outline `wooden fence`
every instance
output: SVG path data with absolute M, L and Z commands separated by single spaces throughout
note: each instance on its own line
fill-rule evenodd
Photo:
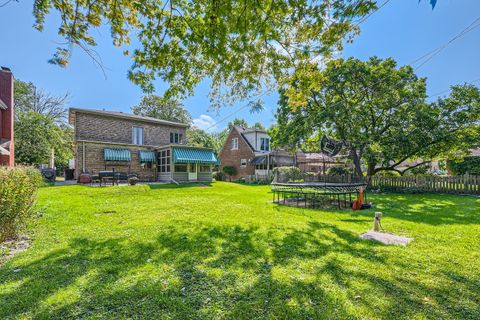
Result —
M 480 176 L 473 176 L 469 175 L 459 176 L 400 176 L 388 177 L 387 176 L 374 176 L 370 179 L 369 188 L 400 192 L 415 192 L 436 193 L 463 194 L 480 195 Z M 280 174 L 275 177 L 276 182 L 287 182 L 293 180 L 297 180 L 307 182 L 348 183 L 356 183 L 364 181 L 363 177 L 358 177 L 350 175 L 329 176 L 318 174 L 304 174 L 291 180 L 288 176 Z
M 395 191 L 413 191 L 432 193 L 465 194 L 480 195 L 480 176 L 475 176 L 465 175 L 463 176 L 410 176 L 394 177 L 374 176 L 371 178 L 370 185 L 373 188 L 377 188 Z

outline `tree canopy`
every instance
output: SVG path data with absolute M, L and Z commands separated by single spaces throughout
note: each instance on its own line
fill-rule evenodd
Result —
M 28 112 L 22 112 L 18 114 L 18 119 L 15 124 L 15 155 L 17 163 L 33 165 L 45 164 L 48 163 L 51 155 L 51 150 L 54 149 L 55 155 L 55 165 L 60 166 L 68 164 L 68 160 L 73 157 L 73 130 L 68 126 L 56 124 L 53 118 L 43 114 L 30 111 Z
M 132 112 L 137 115 L 146 116 L 164 120 L 190 124 L 192 119 L 190 114 L 184 107 L 182 103 L 177 100 L 172 99 L 168 99 L 157 95 L 147 95 L 142 98 L 139 104 L 131 108 Z
M 55 96 L 48 93 L 43 90 L 38 88 L 31 82 L 24 82 L 20 80 L 15 80 L 14 93 L 15 110 L 17 115 L 26 112 L 32 112 L 42 114 L 58 122 L 66 121 L 67 107 L 70 97 L 68 93 L 61 96 Z
M 58 167 L 67 165 L 69 159 L 73 158 L 73 131 L 71 127 L 65 123 L 67 110 L 67 104 L 69 99 L 69 95 L 57 96 L 52 95 L 36 87 L 33 83 L 16 80 L 14 88 L 15 118 L 15 155 L 17 163 L 36 165 L 48 163 L 53 148 L 55 152 L 55 163 Z
M 365 62 L 352 58 L 346 60 L 340 59 L 329 62 L 324 71 L 314 69 L 308 73 L 309 91 L 295 90 L 296 83 L 281 93 L 280 105 L 276 117 L 279 124 L 272 131 L 275 144 L 295 148 L 303 144 L 319 146 L 318 140 L 324 134 L 345 142 L 358 174 L 362 174 L 362 164 L 367 166 L 367 176 L 384 170 L 397 171 L 402 174 L 410 169 L 436 157 L 464 153 L 479 143 L 480 131 L 480 90 L 472 85 L 453 86 L 450 95 L 431 103 L 427 102 L 425 79 L 417 77 L 410 66 L 398 67 L 393 59 L 382 60 L 375 57 Z M 404 168 L 406 160 L 423 159 L 414 165 Z
M 67 40 L 64 46 L 59 46 L 50 61 L 61 66 L 68 65 L 72 48 L 78 47 L 83 49 L 96 61 L 100 61 L 93 49 L 96 44 L 96 30 L 103 24 L 109 25 L 114 46 L 124 47 L 124 54 L 131 56 L 134 62 L 127 76 L 149 93 L 154 90 L 153 81 L 158 78 L 170 84 L 165 94 L 166 98 L 189 95 L 198 84 L 206 78 L 211 80 L 211 93 L 213 98 L 224 97 L 226 102 L 230 97 L 243 98 L 256 95 L 273 82 L 281 82 L 293 69 L 302 67 L 302 62 L 330 56 L 335 51 L 341 49 L 345 39 L 350 40 L 359 30 L 359 23 L 376 9 L 376 0 L 271 0 L 243 1 L 227 0 L 223 1 L 207 0 L 139 0 L 135 1 L 35 0 L 34 4 L 35 28 L 43 30 L 47 16 L 53 11 L 58 12 L 61 19 L 58 34 Z M 136 36 L 135 46 L 130 45 L 132 34 Z

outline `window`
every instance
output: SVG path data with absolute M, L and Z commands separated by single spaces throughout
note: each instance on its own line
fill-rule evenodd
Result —
M 163 173 L 172 171 L 170 169 L 170 150 L 164 150 L 160 152 L 159 153 L 159 172 Z
M 240 163 L 242 167 L 246 167 L 247 163 L 247 159 L 242 159 L 241 158 Z
M 141 163 L 141 168 L 144 169 L 152 169 L 153 167 L 153 163 L 151 162 L 145 162 Z
M 189 170 L 190 173 L 195 173 L 196 171 L 196 164 L 194 163 L 192 163 L 188 166 L 190 167 Z
M 185 164 L 176 164 L 174 167 L 175 172 L 183 172 L 181 173 L 185 172 L 186 174 L 187 170 L 187 165 Z
M 234 150 L 238 150 L 238 138 L 233 138 L 232 141 L 232 148 L 230 149 Z
M 170 135 L 170 143 L 179 144 L 183 144 L 183 134 L 181 133 L 175 133 L 171 132 Z
M 265 151 L 269 151 L 270 149 L 269 143 L 270 139 L 268 138 L 260 138 L 261 143 L 260 150 Z
M 133 127 L 132 130 L 132 144 L 138 145 L 142 145 L 143 143 L 143 128 L 141 127 Z
M 203 172 L 211 172 L 211 166 L 207 165 L 201 165 L 200 168 L 200 170 L 198 171 Z

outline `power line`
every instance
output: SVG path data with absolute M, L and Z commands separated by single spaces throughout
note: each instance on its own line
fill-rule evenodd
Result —
M 215 122 L 214 124 L 210 126 L 203 130 L 207 131 L 212 128 L 233 116 L 242 110 L 250 106 L 250 103 L 246 103 L 246 104 L 240 107 L 233 112 L 229 114 L 220 120 Z M 256 97 L 257 99 L 262 97 L 266 95 L 268 92 L 266 91 L 260 95 Z
M 414 64 L 418 62 L 427 57 L 429 57 L 418 66 L 412 69 L 417 70 L 426 64 L 447 47 L 455 41 L 459 39 L 468 33 L 480 26 L 480 17 L 478 17 L 469 25 L 459 33 L 444 44 L 429 52 L 416 59 L 408 64 Z M 205 130 L 208 130 L 214 127 L 218 124 L 224 121 L 249 106 L 249 103 L 247 103 L 230 114 L 220 120 L 216 122 Z M 386 78 L 383 78 L 366 88 L 356 94 L 372 89 L 376 85 L 382 82 Z M 380 7 L 364 19 L 357 24 L 359 24 L 365 21 L 372 14 L 376 12 L 386 5 L 386 4 L 392 0 L 386 0 Z M 444 93 L 449 91 L 449 89 L 428 97 L 433 97 Z M 264 93 L 257 97 L 258 98 L 263 96 L 268 92 L 264 92 Z M 343 101 L 339 101 L 332 106 L 338 105 Z M 480 80 L 480 79 L 475 79 L 472 83 Z
M 444 90 L 436 93 L 432 95 L 429 95 L 428 98 L 431 98 L 442 95 L 443 94 L 451 91 L 451 88 Z M 478 78 L 467 82 L 466 83 L 472 84 L 480 81 L 480 78 Z
M 461 38 L 478 27 L 480 26 L 480 16 L 476 19 L 468 26 L 458 34 L 452 38 L 444 44 L 436 48 L 424 55 L 410 63 L 412 65 L 424 59 L 426 59 L 419 65 L 414 69 L 418 69 L 417 70 L 427 63 L 446 48 L 455 41 Z
M 205 129 L 205 131 L 207 131 L 216 126 L 220 123 L 226 120 L 235 115 L 242 110 L 249 106 L 249 103 L 247 103 L 230 114 L 218 121 L 217 121 L 213 124 Z M 369 18 L 375 13 L 377 12 L 390 2 L 392 0 L 385 0 L 380 6 L 366 16 L 359 20 L 359 21 L 354 25 L 358 27 L 360 24 L 364 22 Z M 259 98 L 263 96 L 268 92 L 264 92 L 264 93 L 257 97 L 258 98 Z M 361 0 L 357 3 L 357 7 L 361 2 Z

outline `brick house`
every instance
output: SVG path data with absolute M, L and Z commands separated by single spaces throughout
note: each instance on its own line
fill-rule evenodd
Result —
M 220 169 L 222 170 L 224 166 L 233 166 L 236 170 L 236 174 L 231 178 L 235 180 L 251 175 L 266 176 L 271 173 L 272 169 L 277 166 L 291 166 L 295 165 L 295 156 L 291 155 L 285 151 L 276 149 L 272 150 L 270 147 L 270 137 L 265 130 L 261 130 L 252 128 L 246 128 L 239 126 L 233 126 L 219 154 L 221 165 Z
M 9 68 L 1 67 L 0 70 L 0 165 L 13 166 L 15 161 L 14 156 L 14 100 L 14 78 L 12 73 Z
M 81 173 L 95 174 L 99 171 L 112 170 L 129 174 L 136 173 L 140 179 L 151 181 L 181 182 L 196 181 L 212 181 L 212 167 L 218 163 L 212 149 L 186 146 L 186 131 L 188 124 L 162 120 L 120 112 L 72 108 L 69 111 L 69 122 L 74 128 L 74 149 L 75 177 L 78 178 Z

